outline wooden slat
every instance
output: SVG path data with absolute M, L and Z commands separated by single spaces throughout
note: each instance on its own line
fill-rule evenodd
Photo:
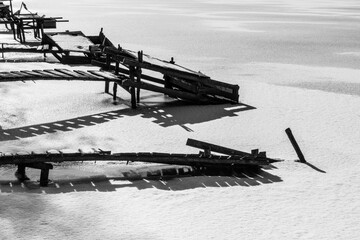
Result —
M 18 79 L 22 77 L 19 75 L 8 72 L 0 72 L 0 78 L 5 79 Z
M 198 93 L 198 87 L 194 84 L 184 80 L 172 77 L 169 77 L 169 80 L 171 84 L 182 89 L 189 91 L 193 93 Z
M 87 72 L 80 70 L 75 70 L 73 71 L 79 74 L 83 75 L 89 78 L 90 79 L 105 80 L 103 77 L 97 76 Z
M 35 77 L 41 79 L 47 77 L 43 75 L 43 74 L 32 71 L 26 70 L 22 70 L 19 72 L 24 73 L 26 73 L 27 74 Z
M 53 69 L 56 71 L 60 72 L 64 74 L 68 74 L 67 75 L 78 79 L 78 78 L 82 79 L 86 78 L 85 76 L 77 73 L 68 69 Z
M 61 72 L 57 71 L 50 69 L 52 70 L 48 69 L 45 69 L 47 70 L 43 70 L 46 72 L 59 77 L 61 78 L 68 79 L 72 79 L 72 77 L 66 74 L 61 73 Z
M 144 80 L 146 80 L 157 83 L 162 84 L 164 84 L 165 81 L 162 79 L 157 78 L 143 74 L 141 74 L 141 78 Z M 100 62 L 101 61 L 92 60 L 92 65 L 98 66 L 105 70 L 106 67 L 106 63 Z M 119 68 L 119 73 L 121 73 L 129 75 L 129 70 L 121 68 Z M 115 71 L 115 66 L 111 65 L 110 64 L 110 68 L 107 70 Z
M 123 81 L 122 85 L 126 86 L 139 87 L 139 88 L 162 93 L 169 95 L 171 97 L 180 98 L 186 100 L 194 101 L 199 102 L 211 102 L 211 100 L 203 96 L 190 93 L 177 90 L 170 89 L 153 85 L 148 83 L 142 82 L 134 82 L 130 80 L 127 80 Z
M 42 70 L 32 70 L 32 71 L 40 74 L 44 76 L 45 77 L 55 78 L 55 79 L 60 77 L 57 75 L 52 74 L 44 71 Z
M 210 149 L 211 151 L 229 155 L 230 155 L 248 156 L 252 154 L 233 149 L 224 147 L 217 145 L 189 138 L 187 141 L 186 145 L 189 146 L 202 149 Z
M 116 75 L 109 72 L 99 71 L 91 70 L 86 71 L 94 75 L 105 78 L 106 79 L 118 79 L 118 77 Z
M 22 77 L 27 78 L 33 78 L 33 76 L 23 72 L 17 71 L 10 71 L 10 73 L 11 73 L 22 76 Z

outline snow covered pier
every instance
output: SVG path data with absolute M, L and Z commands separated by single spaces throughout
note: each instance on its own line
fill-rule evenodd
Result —
M 15 176 L 21 181 L 29 180 L 24 171 L 26 167 L 31 168 L 41 169 L 40 186 L 47 186 L 48 180 L 49 170 L 53 168 L 52 163 L 84 161 L 116 161 L 137 162 L 156 163 L 174 165 L 181 165 L 190 166 L 196 169 L 200 170 L 208 168 L 259 168 L 281 160 L 267 158 L 265 152 L 259 153 L 256 149 L 248 153 L 220 146 L 191 139 L 188 139 L 187 145 L 204 149 L 204 151 L 196 154 L 143 152 L 127 153 L 113 153 L 99 149 L 93 149 L 85 150 L 79 149 L 78 151 L 70 150 L 51 150 L 44 152 L 40 152 L 0 153 L 0 165 L 5 165 L 9 164 L 19 166 Z M 211 153 L 211 151 L 222 153 L 221 155 Z
M 78 64 L 82 65 L 89 64 L 100 67 L 102 71 L 97 71 L 86 78 L 77 74 L 84 75 L 89 75 L 89 73 L 84 74 L 84 72 L 71 73 L 57 70 L 48 70 L 41 72 L 41 76 L 37 74 L 38 80 L 50 79 L 51 76 L 58 80 L 62 79 L 69 80 L 74 76 L 73 80 L 100 80 L 105 81 L 105 92 L 109 93 L 109 85 L 111 81 L 114 82 L 113 91 L 112 95 L 115 101 L 117 96 L 117 87 L 120 86 L 131 94 L 131 107 L 135 109 L 140 101 L 140 89 L 161 93 L 171 97 L 197 103 L 208 104 L 214 104 L 227 102 L 234 103 L 239 103 L 239 86 L 237 85 L 214 80 L 202 73 L 182 66 L 175 63 L 174 58 L 169 61 L 162 60 L 145 54 L 141 51 L 136 52 L 124 49 L 119 46 L 116 48 L 110 40 L 106 37 L 101 29 L 99 36 L 86 36 L 80 31 L 73 31 L 46 33 L 42 34 L 42 40 L 41 45 L 33 47 L 24 46 L 8 47 L 1 47 L 0 52 L 15 52 L 51 54 L 63 64 Z M 13 80 L 24 80 L 34 79 L 34 75 L 32 70 L 32 77 L 29 77 L 29 71 L 19 71 L 21 72 L 0 73 L 0 81 Z M 111 79 L 104 78 L 104 75 L 111 75 Z M 146 74 L 142 73 L 146 70 Z

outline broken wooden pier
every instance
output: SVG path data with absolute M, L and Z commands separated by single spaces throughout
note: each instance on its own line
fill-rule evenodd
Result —
M 189 139 L 187 145 L 202 149 L 198 154 L 182 154 L 150 152 L 112 153 L 101 149 L 81 150 L 76 151 L 70 150 L 50 150 L 45 152 L 5 153 L 0 153 L 0 166 L 8 164 L 17 165 L 18 169 L 16 173 L 17 178 L 21 181 L 29 180 L 26 175 L 25 168 L 32 168 L 41 169 L 40 186 L 47 186 L 48 182 L 49 170 L 53 168 L 52 163 L 84 161 L 120 161 L 133 162 L 156 163 L 175 165 L 183 165 L 190 166 L 197 169 L 210 168 L 219 168 L 254 167 L 262 167 L 278 161 L 278 160 L 267 158 L 264 152 L 260 154 L 257 150 L 248 153 L 200 141 Z M 211 151 L 221 153 L 221 155 L 212 153 Z

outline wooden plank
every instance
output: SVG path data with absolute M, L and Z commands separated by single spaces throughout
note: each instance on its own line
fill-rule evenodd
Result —
M 23 72 L 17 71 L 10 71 L 10 73 L 15 74 L 21 76 L 23 77 L 21 78 L 33 78 L 33 76 Z
M 156 86 L 148 83 L 142 82 L 134 82 L 130 80 L 126 80 L 124 81 L 123 81 L 122 85 L 127 86 L 136 87 L 140 87 L 140 88 L 152 91 L 157 92 L 163 93 L 170 96 L 170 97 L 179 98 L 186 100 L 194 101 L 199 102 L 204 102 L 208 103 L 212 100 L 203 96 L 190 93 L 172 89 Z
M 140 63 L 136 61 L 123 57 L 117 57 L 114 59 L 125 65 L 133 66 L 135 67 L 139 67 L 150 70 L 162 73 L 163 74 L 167 75 L 181 78 L 196 81 L 200 81 L 205 78 L 195 74 L 178 70 L 167 68 L 161 66 L 150 64 L 146 62 Z
M 48 76 L 43 76 L 45 75 L 32 71 L 26 70 L 22 70 L 19 72 L 25 73 L 29 75 L 31 75 L 37 78 L 42 79 L 47 77 Z
M 102 71 L 88 70 L 88 72 L 94 75 L 102 77 L 106 79 L 111 79 L 118 80 L 118 77 L 116 75 L 109 72 Z
M 164 84 L 165 81 L 162 79 L 157 78 L 143 74 L 141 74 L 141 78 L 144 80 L 146 80 L 157 83 L 162 84 Z M 100 67 L 103 69 L 105 69 L 106 65 L 105 63 L 99 61 L 93 60 L 92 61 L 92 65 Z M 129 70 L 121 68 L 120 69 L 119 67 L 118 72 L 121 73 L 129 75 Z M 108 70 L 115 71 L 116 69 L 116 67 L 111 65 L 110 66 Z
M 73 71 L 79 74 L 83 75 L 89 78 L 90 79 L 105 80 L 103 77 L 97 76 L 88 72 L 80 70 L 75 70 Z
M 194 139 L 189 138 L 187 141 L 186 145 L 189 146 L 202 149 L 210 149 L 211 151 L 229 155 L 248 156 L 252 154 L 246 152 L 240 151 L 234 149 L 228 148 L 213 144 L 196 140 Z
M 40 74 L 47 78 L 49 77 L 51 78 L 55 78 L 53 79 L 59 78 L 59 76 L 54 74 L 52 74 L 48 72 L 46 72 L 42 70 L 32 70 L 32 71 Z
M 42 70 L 48 73 L 52 74 L 61 78 L 68 79 L 72 79 L 74 78 L 68 75 L 55 70 L 49 69 L 45 69 L 47 70 Z
M 7 72 L 0 72 L 0 78 L 5 79 L 10 79 L 8 80 L 17 79 L 21 78 L 21 76 L 13 73 Z
M 86 78 L 85 76 L 77 73 L 68 69 L 53 69 L 56 71 L 60 72 L 64 74 L 66 74 L 71 77 L 78 79 L 82 79 Z
M 305 163 L 306 163 L 306 161 L 302 152 L 294 137 L 290 128 L 287 128 L 285 131 L 291 143 L 299 158 L 300 162 Z
M 209 158 L 200 154 L 173 154 L 135 153 L 124 153 L 106 154 L 90 153 L 64 154 L 44 156 L 43 154 L 37 155 L 5 156 L 0 156 L 0 165 L 11 164 L 17 164 L 15 165 L 23 164 L 44 163 L 49 162 L 53 163 L 60 162 L 83 161 L 124 161 L 157 163 L 178 165 L 199 166 L 227 167 L 231 167 L 239 165 L 256 165 L 261 166 L 270 164 L 270 162 L 250 156 L 231 156 L 211 155 Z
M 183 89 L 190 92 L 194 93 L 198 93 L 198 86 L 197 86 L 193 83 L 191 83 L 188 81 L 183 80 L 178 78 L 170 77 L 169 78 L 169 82 L 173 85 L 181 89 Z
M 211 87 L 207 86 L 209 87 L 203 87 L 199 89 L 199 93 L 203 94 L 207 94 L 211 95 L 220 96 L 227 99 L 231 100 L 235 102 L 239 102 L 238 101 L 239 96 L 237 92 L 233 93 L 230 93 L 222 91 L 217 88 Z

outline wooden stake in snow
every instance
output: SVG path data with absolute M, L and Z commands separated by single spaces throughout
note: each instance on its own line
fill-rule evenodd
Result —
M 285 131 L 297 154 L 301 163 L 306 163 L 306 161 L 303 154 L 302 153 L 299 146 L 298 145 L 294 137 L 290 128 L 287 128 Z

